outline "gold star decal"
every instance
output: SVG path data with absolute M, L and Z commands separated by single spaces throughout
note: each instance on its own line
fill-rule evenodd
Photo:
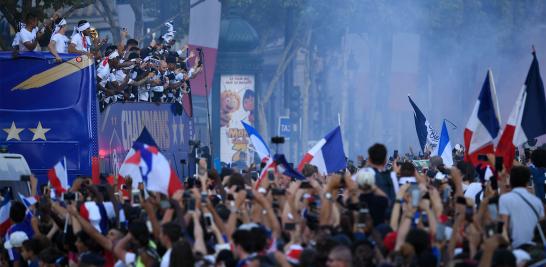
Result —
M 17 128 L 13 120 L 10 128 L 4 128 L 3 131 L 5 131 L 8 135 L 6 139 L 6 141 L 8 141 L 12 139 L 21 140 L 18 134 L 24 130 L 24 128 Z
M 29 128 L 30 131 L 34 133 L 32 140 L 33 141 L 40 139 L 45 140 L 43 141 L 47 140 L 44 134 L 51 130 L 50 128 L 43 128 L 40 120 L 36 128 Z

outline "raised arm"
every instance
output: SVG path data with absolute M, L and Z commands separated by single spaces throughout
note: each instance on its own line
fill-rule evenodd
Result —
M 99 232 L 86 220 L 79 214 L 74 203 L 73 203 L 68 206 L 68 211 L 72 217 L 76 221 L 81 225 L 81 229 L 85 232 L 93 239 L 102 247 L 106 250 L 108 251 L 112 251 L 113 247 L 113 245 L 111 241 Z

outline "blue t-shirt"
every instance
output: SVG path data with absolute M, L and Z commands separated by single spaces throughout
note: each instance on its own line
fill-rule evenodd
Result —
M 29 211 L 24 220 L 20 223 L 12 225 L 8 230 L 6 235 L 5 240 L 8 240 L 10 235 L 15 232 L 20 231 L 22 231 L 26 233 L 29 239 L 33 239 L 34 232 L 32 228 L 31 219 L 32 221 L 32 215 Z M 15 249 L 9 249 L 8 252 L 10 259 L 11 262 L 20 260 L 21 256 Z

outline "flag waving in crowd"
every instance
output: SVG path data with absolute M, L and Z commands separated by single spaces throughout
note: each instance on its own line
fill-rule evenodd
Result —
M 494 153 L 494 139 L 498 136 L 500 129 L 500 119 L 497 96 L 491 70 L 488 71 L 479 96 L 464 132 L 465 152 L 465 159 L 475 164 L 477 163 L 477 156 L 480 154 Z
M 454 164 L 453 160 L 452 151 L 452 147 L 448 133 L 448 131 L 446 126 L 445 119 L 442 125 L 442 129 L 440 135 L 439 143 L 435 152 L 437 152 L 436 155 L 442 157 L 443 161 L 443 163 L 447 166 L 451 166 Z
M 137 187 L 140 182 L 143 182 L 148 190 L 163 193 L 170 196 L 182 188 L 182 184 L 174 171 L 170 165 L 166 157 L 159 152 L 157 145 L 146 128 L 144 128 L 141 134 L 134 143 L 127 155 L 119 170 L 119 174 L 124 177 L 131 177 L 133 180 L 133 187 Z
M 515 155 L 515 151 L 517 147 L 534 138 L 546 134 L 546 102 L 543 83 L 540 74 L 539 67 L 535 52 L 533 52 L 533 60 L 526 79 L 525 83 L 518 96 L 516 102 L 505 127 L 496 149 L 496 155 L 503 157 L 506 168 L 511 169 Z
M 260 135 L 257 130 L 248 124 L 243 121 L 241 121 L 241 122 L 245 129 L 257 154 L 262 162 L 267 162 L 271 157 L 270 149 L 264 140 Z
M 343 143 L 340 126 L 339 126 L 330 132 L 305 154 L 298 166 L 298 170 L 302 171 L 305 164 L 312 164 L 316 166 L 321 174 L 329 174 L 343 169 L 347 166 L 346 162 L 346 158 L 343 147 Z
M 439 137 L 429 122 L 421 111 L 413 101 L 408 94 L 409 101 L 412 106 L 414 111 L 414 115 L 415 125 L 418 137 L 422 152 L 424 153 L 428 151 L 433 151 L 438 144 Z
M 66 158 L 62 158 L 64 159 L 60 161 L 55 164 L 53 168 L 48 171 L 48 178 L 51 185 L 55 190 L 57 192 L 55 193 L 60 195 L 61 193 L 66 192 L 69 187 L 68 181 L 68 177 L 66 165 Z

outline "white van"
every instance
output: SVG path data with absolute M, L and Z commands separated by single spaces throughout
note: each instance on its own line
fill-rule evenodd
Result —
M 31 171 L 25 159 L 22 155 L 18 154 L 4 153 L 0 153 L 0 192 L 4 192 L 7 187 L 11 188 L 10 192 L 18 192 L 26 196 L 30 196 L 30 184 L 28 179 L 31 174 Z M 18 199 L 17 195 L 11 195 L 12 199 Z

